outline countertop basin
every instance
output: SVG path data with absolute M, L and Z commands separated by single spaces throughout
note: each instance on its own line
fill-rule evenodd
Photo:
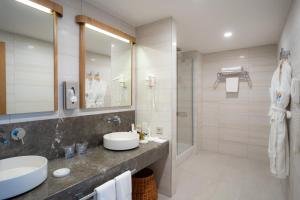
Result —
M 28 191 L 36 187 L 40 184 L 47 179 L 48 169 L 48 161 L 45 157 L 37 156 L 21 156 L 19 157 L 14 157 L 0 160 L 0 199 L 4 199 L 16 196 L 23 193 Z
M 135 133 L 129 132 L 115 132 L 111 133 L 104 135 L 103 142 L 104 147 L 111 150 L 126 150 L 133 149 L 139 146 L 139 135 Z

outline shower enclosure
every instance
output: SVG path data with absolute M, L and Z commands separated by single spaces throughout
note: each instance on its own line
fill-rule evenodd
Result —
M 193 57 L 187 52 L 182 52 L 181 50 L 177 50 L 177 155 L 181 154 L 193 146 L 193 88 Z

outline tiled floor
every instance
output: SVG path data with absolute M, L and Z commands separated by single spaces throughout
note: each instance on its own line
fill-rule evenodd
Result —
M 178 167 L 177 172 L 177 191 L 174 197 L 170 198 L 160 195 L 158 200 L 286 200 L 284 195 L 283 186 L 284 182 L 271 176 L 269 172 L 268 164 L 264 161 L 258 161 L 226 155 L 219 154 L 208 152 L 200 152 L 200 153 L 190 158 Z

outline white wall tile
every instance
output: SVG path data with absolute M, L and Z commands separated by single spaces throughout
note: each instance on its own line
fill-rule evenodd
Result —
M 268 115 L 269 107 L 269 92 L 270 82 L 273 72 L 277 68 L 276 63 L 277 45 L 268 45 L 266 46 L 256 47 L 244 49 L 207 54 L 203 56 L 202 77 L 201 83 L 202 85 L 202 95 L 201 128 L 197 142 L 201 149 L 216 151 L 255 159 L 267 159 L 267 151 L 258 156 L 254 154 L 264 151 L 268 143 L 269 125 L 269 119 Z M 212 89 L 212 85 L 216 79 L 216 73 L 223 67 L 228 67 L 230 66 L 243 66 L 245 70 L 248 70 L 254 86 L 251 89 L 246 82 L 240 82 L 239 89 L 239 93 L 234 95 L 228 95 L 225 91 L 225 83 L 220 83 L 216 89 Z M 241 55 L 246 57 L 241 59 Z

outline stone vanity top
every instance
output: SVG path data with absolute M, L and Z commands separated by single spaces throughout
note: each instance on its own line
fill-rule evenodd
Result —
M 138 171 L 167 156 L 169 149 L 169 142 L 161 143 L 150 142 L 147 144 L 140 144 L 139 148 L 126 151 L 113 151 L 107 150 L 102 146 L 89 149 L 87 155 L 77 156 L 77 155 L 73 158 L 68 160 L 63 158 L 49 161 L 48 166 L 48 177 L 46 181 L 36 188 L 13 199 L 22 200 L 62 199 L 66 200 L 71 199 L 78 199 L 92 192 L 94 188 L 122 173 L 127 170 L 131 170 L 135 169 Z M 71 172 L 69 176 L 62 178 L 56 178 L 51 174 L 54 170 L 65 167 L 70 168 Z

